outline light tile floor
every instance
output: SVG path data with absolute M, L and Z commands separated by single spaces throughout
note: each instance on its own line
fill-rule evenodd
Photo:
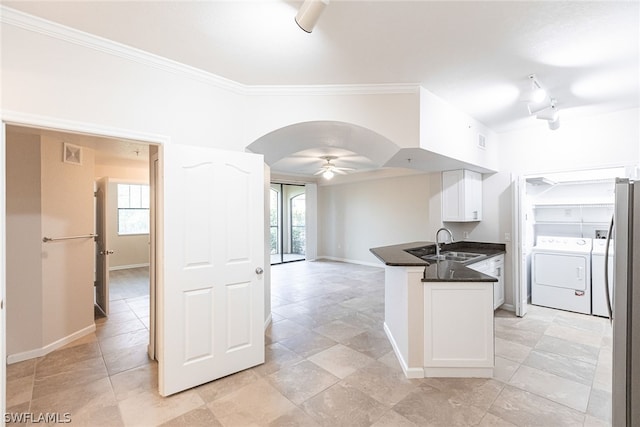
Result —
M 405 379 L 382 329 L 384 313 L 383 269 L 335 262 L 299 262 L 272 267 L 272 325 L 266 330 L 266 363 L 239 373 L 163 399 L 157 393 L 157 365 L 146 358 L 147 309 L 141 296 L 112 300 L 112 317 L 99 323 L 97 332 L 43 358 L 8 366 L 8 412 L 71 412 L 73 425 L 138 426 L 298 426 L 426 426 L 610 426 L 611 390 L 611 329 L 605 319 L 532 306 L 527 316 L 520 319 L 501 309 L 496 312 L 496 367 L 494 379 Z

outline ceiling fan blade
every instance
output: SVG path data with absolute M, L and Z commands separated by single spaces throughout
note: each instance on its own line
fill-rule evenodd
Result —
M 315 173 L 313 174 L 315 175 L 319 175 L 325 172 L 326 168 L 325 170 L 324 168 L 319 170 Z
M 348 173 L 346 172 L 340 168 L 333 168 L 332 171 L 339 174 L 345 175 Z

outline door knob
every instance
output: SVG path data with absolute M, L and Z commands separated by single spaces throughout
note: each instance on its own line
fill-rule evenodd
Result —
M 260 275 L 263 274 L 264 270 L 260 267 L 257 267 L 255 270 L 256 274 Z
M 107 250 L 105 251 L 100 251 L 100 255 L 110 255 L 114 253 L 114 251 L 112 250 Z

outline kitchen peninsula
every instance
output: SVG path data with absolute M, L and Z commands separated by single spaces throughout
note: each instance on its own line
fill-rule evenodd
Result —
M 374 248 L 370 251 L 385 264 L 385 316 L 384 329 L 406 376 L 410 378 L 435 377 L 492 377 L 494 364 L 494 284 L 500 279 L 473 268 L 489 260 L 502 259 L 506 245 L 464 241 L 442 245 L 440 254 L 436 257 L 436 244 L 431 242 L 417 242 Z

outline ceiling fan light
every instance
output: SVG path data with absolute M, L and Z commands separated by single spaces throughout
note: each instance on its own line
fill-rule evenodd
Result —
M 311 33 L 324 9 L 329 2 L 329 0 L 305 0 L 298 12 L 295 18 L 296 22 L 301 29 L 307 33 Z
M 326 171 L 322 173 L 322 175 L 325 179 L 329 180 L 333 178 L 334 177 L 334 173 L 332 170 L 328 169 Z

